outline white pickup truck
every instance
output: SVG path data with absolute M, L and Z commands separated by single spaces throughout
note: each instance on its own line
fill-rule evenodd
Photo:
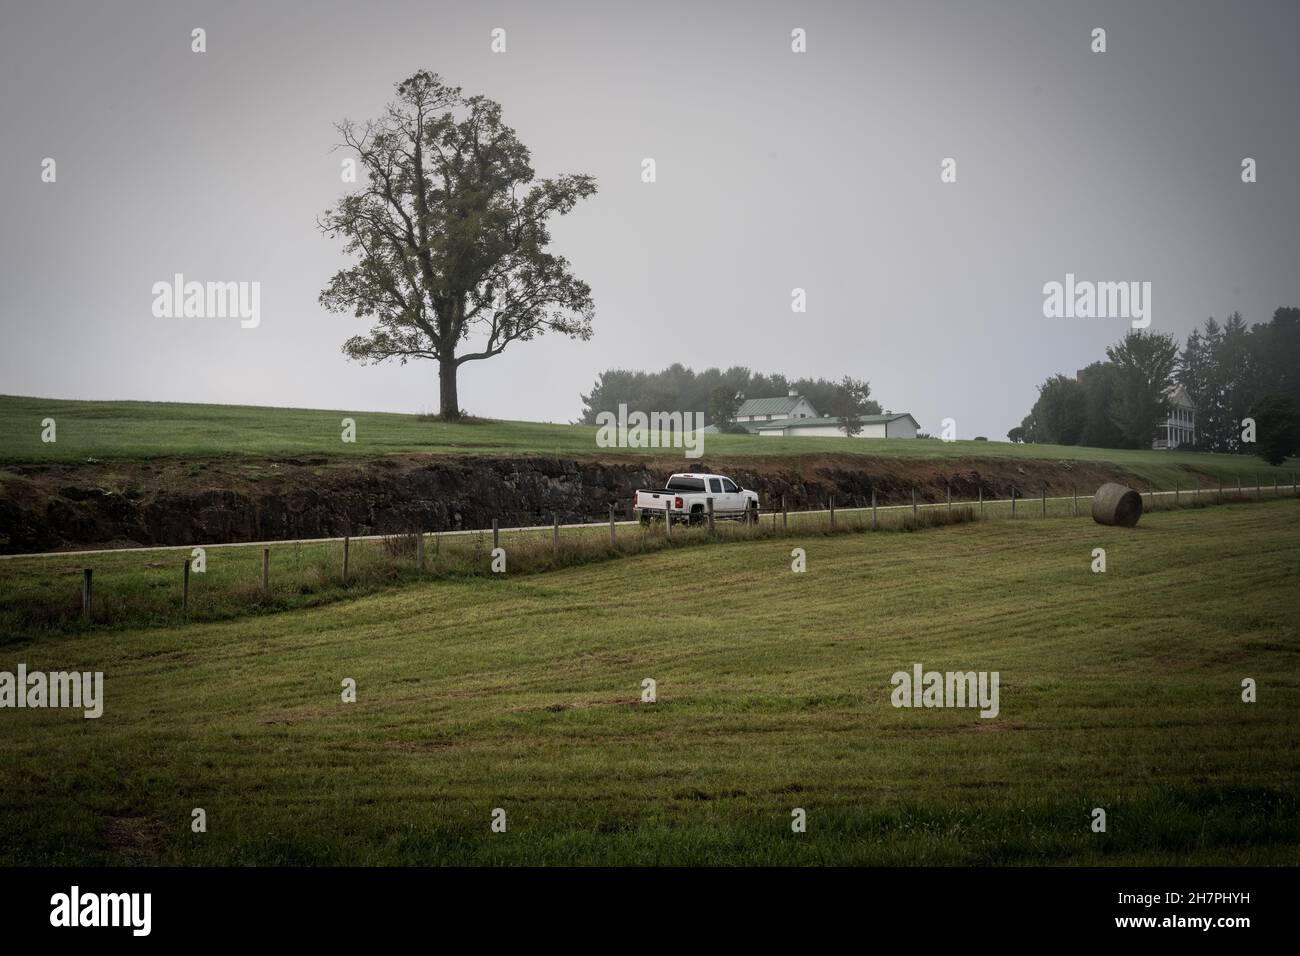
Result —
M 707 520 L 708 508 L 707 499 L 712 498 L 714 517 L 740 519 L 749 516 L 756 521 L 759 511 L 759 498 L 756 492 L 744 489 L 727 476 L 702 473 L 678 473 L 671 476 L 664 488 L 637 490 L 634 500 L 634 507 L 639 513 L 641 522 L 646 525 L 653 519 L 668 516 L 675 521 L 688 521 L 694 524 Z

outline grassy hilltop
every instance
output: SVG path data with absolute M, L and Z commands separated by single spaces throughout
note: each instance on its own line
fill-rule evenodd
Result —
M 145 402 L 91 402 L 0 396 L 0 464 L 167 458 L 334 456 L 371 457 L 389 454 L 511 454 L 588 458 L 612 455 L 664 455 L 661 449 L 598 449 L 595 426 L 492 421 L 447 424 L 417 416 L 386 413 Z M 704 443 L 706 458 L 783 457 L 818 454 L 855 454 L 916 459 L 992 458 L 1111 462 L 1165 488 L 1193 474 L 1250 484 L 1259 476 L 1290 483 L 1294 460 L 1277 470 L 1250 456 L 965 441 L 823 438 L 781 438 L 709 434 Z M 41 442 L 41 421 L 49 416 L 57 421 L 57 443 Z M 342 443 L 340 422 L 346 416 L 357 422 L 357 442 Z

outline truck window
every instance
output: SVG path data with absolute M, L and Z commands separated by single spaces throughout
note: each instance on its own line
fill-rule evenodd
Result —
M 722 481 L 724 491 L 728 493 L 734 493 L 739 490 L 735 483 L 730 478 L 723 478 Z
M 683 476 L 672 476 L 666 486 L 666 490 L 686 492 L 705 492 L 705 482 L 703 478 L 695 478 Z
M 722 482 L 717 478 L 709 478 L 710 492 L 717 494 L 722 492 Z

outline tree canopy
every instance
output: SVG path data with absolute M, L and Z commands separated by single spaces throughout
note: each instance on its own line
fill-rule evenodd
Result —
M 418 358 L 438 362 L 441 418 L 455 420 L 461 416 L 456 377 L 461 365 L 499 355 L 511 342 L 530 340 L 548 331 L 588 340 L 594 308 L 588 285 L 574 276 L 567 260 L 548 251 L 550 217 L 569 213 L 579 200 L 596 193 L 595 179 L 583 174 L 537 180 L 528 150 L 502 121 L 500 105 L 482 96 L 468 96 L 424 70 L 397 84 L 397 96 L 380 118 L 359 125 L 346 120 L 336 126 L 342 141 L 337 146 L 351 152 L 365 176 L 364 184 L 341 200 L 317 222 L 327 237 L 341 236 L 355 264 L 336 273 L 319 297 L 324 308 L 373 320 L 369 333 L 347 339 L 342 351 L 361 363 Z

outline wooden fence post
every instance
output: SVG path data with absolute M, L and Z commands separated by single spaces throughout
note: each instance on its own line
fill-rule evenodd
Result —
M 788 509 L 785 495 L 781 495 L 782 515 L 782 524 L 783 530 L 788 530 Z
M 183 583 L 182 606 L 183 613 L 188 611 L 188 598 L 191 558 L 187 556 L 184 560 L 183 567 Z
M 915 487 L 911 488 L 911 500 L 914 522 L 918 517 L 918 512 Z
M 1046 518 L 1046 488 L 1045 483 L 1042 487 L 1042 502 L 1041 517 Z
M 423 532 L 419 530 L 416 537 L 416 546 L 417 568 L 418 572 L 423 573 L 425 566 L 425 536 Z
M 612 503 L 609 507 L 609 519 L 610 541 L 612 547 L 617 547 L 615 516 L 615 507 Z
M 1011 517 L 1014 518 L 1016 514 L 1016 490 L 1013 485 L 1011 488 Z
M 708 531 L 711 536 L 715 533 L 715 527 L 714 498 L 710 496 L 706 498 L 708 527 Z
M 553 512 L 553 529 L 552 542 L 553 554 L 558 556 L 560 544 L 559 528 L 558 513 Z
M 982 481 L 978 487 L 978 494 L 979 516 L 982 520 L 984 516 L 984 502 L 982 490 Z
M 877 496 L 876 491 L 873 486 L 871 493 L 872 525 L 872 531 L 877 530 Z
M 952 509 L 951 488 L 950 483 L 946 483 L 946 493 L 947 511 L 950 516 Z
M 1262 480 L 1261 476 L 1257 475 L 1256 478 L 1256 484 L 1257 500 L 1262 499 Z
M 262 590 L 265 592 L 269 591 L 269 547 L 263 549 L 262 572 Z
M 1180 507 L 1180 483 L 1176 481 L 1175 486 L 1175 503 L 1176 507 Z
M 83 588 L 82 615 L 84 619 L 90 620 L 92 613 L 92 583 L 93 571 L 90 567 L 83 570 Z
M 494 517 L 492 520 L 492 545 L 494 551 L 499 547 L 499 524 L 498 519 Z
M 1073 509 L 1073 516 L 1078 517 L 1078 501 L 1077 488 L 1073 487 L 1072 486 Z
M 830 525 L 831 531 L 835 530 L 835 508 L 834 495 L 830 495 L 829 500 Z

